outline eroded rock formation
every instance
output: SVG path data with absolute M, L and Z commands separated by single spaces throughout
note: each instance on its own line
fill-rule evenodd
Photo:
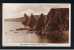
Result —
M 64 31 L 68 31 L 69 29 L 69 8 L 53 8 L 50 10 L 51 11 L 47 13 L 49 14 L 45 15 L 44 14 L 38 15 L 38 19 L 37 16 L 32 14 L 28 19 L 28 17 L 25 13 L 24 17 L 26 17 L 26 20 L 22 22 L 22 24 L 30 27 L 32 29 L 27 29 L 31 31 L 36 31 L 36 34 L 41 37 L 44 38 L 42 37 L 46 36 L 46 38 L 51 40 L 52 42 L 56 42 L 57 40 L 57 42 L 61 41 L 62 42 L 66 42 L 67 41 L 68 43 L 68 35 L 66 40 L 64 37 Z M 36 18 L 37 18 L 37 19 L 36 20 Z M 67 34 L 68 34 L 68 33 L 67 32 Z

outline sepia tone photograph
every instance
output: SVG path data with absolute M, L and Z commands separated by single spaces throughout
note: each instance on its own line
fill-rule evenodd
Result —
M 3 23 L 2 21 L 3 26 L 2 29 L 3 27 L 2 34 L 2 46 L 6 47 L 9 46 L 31 46 L 38 47 L 36 46 L 44 47 L 42 46 L 47 47 L 70 47 L 71 43 L 71 5 L 69 4 L 59 3 L 55 3 L 57 4 L 53 3 L 52 4 L 50 3 L 3 3 L 3 8 L 2 6 L 3 11 L 2 13 L 3 17 L 2 15 Z

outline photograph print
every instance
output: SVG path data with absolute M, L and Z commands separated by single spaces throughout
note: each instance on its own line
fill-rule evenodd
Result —
M 23 47 L 27 46 L 28 48 L 28 46 L 32 47 L 30 46 L 37 47 L 71 47 L 71 4 L 65 3 L 67 4 L 61 3 L 51 3 L 53 4 L 49 3 L 3 3 L 2 6 L 3 13 L 2 15 L 3 23 L 2 21 L 3 26 L 2 29 L 3 27 L 2 34 L 2 47 L 18 46 L 25 46 Z

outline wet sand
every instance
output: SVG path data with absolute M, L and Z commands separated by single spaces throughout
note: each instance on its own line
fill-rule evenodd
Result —
M 26 30 L 22 30 L 16 31 L 16 29 L 25 27 L 21 24 L 21 22 L 11 22 L 5 21 L 4 23 L 4 27 L 3 40 L 3 44 L 14 43 L 39 43 L 43 40 L 45 42 L 48 40 L 41 39 L 34 33 L 29 32 Z M 26 27 L 28 26 L 24 26 Z
M 47 41 L 49 40 L 45 37 L 44 36 L 41 40 L 41 36 L 40 38 L 37 34 L 36 36 L 36 33 L 32 32 L 28 32 L 28 30 L 22 30 L 16 31 L 16 29 L 20 28 L 24 28 L 24 27 L 21 22 L 12 22 L 4 21 L 4 30 L 2 36 L 3 34 L 3 45 L 8 45 L 10 43 L 47 43 L 51 41 Z M 64 36 L 66 41 L 67 38 L 68 40 L 68 32 L 66 32 Z M 26 25 L 25 27 L 27 27 Z

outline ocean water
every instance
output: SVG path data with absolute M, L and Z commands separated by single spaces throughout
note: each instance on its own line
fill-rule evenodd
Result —
M 16 43 L 39 43 L 40 40 L 38 36 L 34 33 L 27 32 L 29 31 L 27 30 L 22 30 L 16 31 L 16 29 L 20 28 L 24 28 L 24 27 L 21 22 L 15 22 L 11 21 L 13 22 L 9 21 L 4 21 L 3 28 L 3 35 L 2 33 L 3 37 L 3 42 L 2 40 L 3 44 Z M 26 25 L 25 27 L 27 27 Z
M 45 37 L 41 39 L 35 32 L 30 32 L 27 30 L 19 30 L 19 31 L 15 29 L 17 29 L 27 27 L 29 26 L 24 26 L 21 22 L 17 22 L 9 21 L 4 21 L 3 23 L 3 27 L 2 40 L 2 44 L 5 46 L 9 46 L 9 45 L 13 46 L 11 45 L 18 46 L 12 43 L 21 43 L 19 44 L 24 43 L 33 43 L 31 44 L 36 43 L 50 43 L 48 42 L 52 43 Z M 68 31 L 66 31 L 64 37 L 66 39 L 68 39 Z M 68 41 L 67 40 L 67 42 L 68 42 Z

